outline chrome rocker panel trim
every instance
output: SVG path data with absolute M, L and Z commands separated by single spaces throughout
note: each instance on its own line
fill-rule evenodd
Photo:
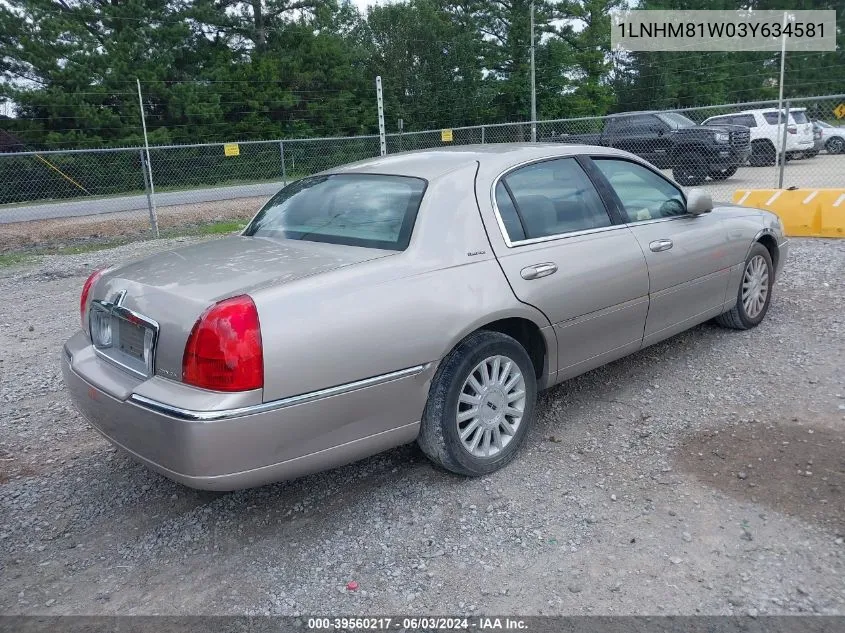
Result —
M 361 389 L 416 375 L 427 369 L 431 363 L 427 363 L 349 383 L 255 405 L 231 409 L 204 411 L 185 409 L 164 403 L 133 393 L 129 398 L 129 402 L 135 405 L 161 414 L 180 419 L 194 421 L 210 421 L 235 418 L 276 410 L 342 394 Z

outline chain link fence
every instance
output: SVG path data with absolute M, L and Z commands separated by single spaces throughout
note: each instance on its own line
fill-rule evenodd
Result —
M 286 182 L 346 163 L 380 155 L 379 136 L 367 136 L 165 146 L 149 147 L 150 169 L 146 170 L 146 155 L 142 148 L 0 153 L 0 235 L 19 235 L 36 244 L 49 231 L 67 238 L 106 235 L 140 237 L 153 234 L 152 226 L 174 233 L 207 222 L 243 222 Z M 759 188 L 845 188 L 845 118 L 844 95 L 788 100 L 778 117 L 777 102 L 760 102 L 536 122 L 536 141 L 569 144 L 606 145 L 628 150 L 649 160 L 685 186 L 702 186 L 717 200 L 730 200 L 736 190 Z M 532 138 L 532 123 L 522 122 L 389 134 L 385 137 L 388 153 L 471 144 L 529 142 Z

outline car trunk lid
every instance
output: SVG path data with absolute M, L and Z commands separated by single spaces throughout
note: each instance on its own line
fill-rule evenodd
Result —
M 212 304 L 227 297 L 251 293 L 268 286 L 287 283 L 396 253 L 392 251 L 297 240 L 233 236 L 226 238 L 205 242 L 158 254 L 109 271 L 102 276 L 91 297 L 109 304 L 118 303 L 124 314 L 128 311 L 147 318 L 158 325 L 155 346 L 154 373 L 172 379 L 180 379 L 183 349 L 191 330 L 198 317 Z M 118 348 L 109 352 L 119 364 L 133 364 L 132 351 Z

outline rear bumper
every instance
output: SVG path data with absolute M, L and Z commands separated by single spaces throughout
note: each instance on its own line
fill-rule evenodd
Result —
M 204 410 L 182 409 L 176 401 L 168 403 L 148 397 L 138 398 L 135 391 L 151 392 L 140 385 L 116 390 L 108 379 L 125 386 L 123 372 L 99 359 L 88 357 L 94 353 L 85 336 L 75 336 L 66 343 L 62 364 L 65 384 L 78 411 L 109 441 L 146 466 L 188 487 L 215 490 L 234 490 L 292 478 L 348 463 L 415 440 L 434 368 L 433 364 L 410 368 L 356 388 L 355 383 L 346 391 L 317 392 L 305 400 L 287 399 L 282 407 L 267 407 L 271 403 L 232 408 L 221 401 L 221 408 Z
M 799 152 L 807 150 L 812 150 L 814 147 L 814 139 L 800 139 L 802 140 L 797 140 L 793 143 L 787 142 L 787 152 L 792 153 Z

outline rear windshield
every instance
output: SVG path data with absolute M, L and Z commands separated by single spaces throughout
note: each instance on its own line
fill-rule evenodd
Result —
M 794 120 L 797 124 L 804 124 L 809 122 L 807 117 L 805 111 L 796 111 L 791 113 Z
M 426 184 L 422 179 L 403 176 L 364 174 L 338 174 L 304 178 L 287 186 L 269 200 L 245 230 L 244 235 L 274 237 L 394 250 L 403 250 L 407 247 Z

